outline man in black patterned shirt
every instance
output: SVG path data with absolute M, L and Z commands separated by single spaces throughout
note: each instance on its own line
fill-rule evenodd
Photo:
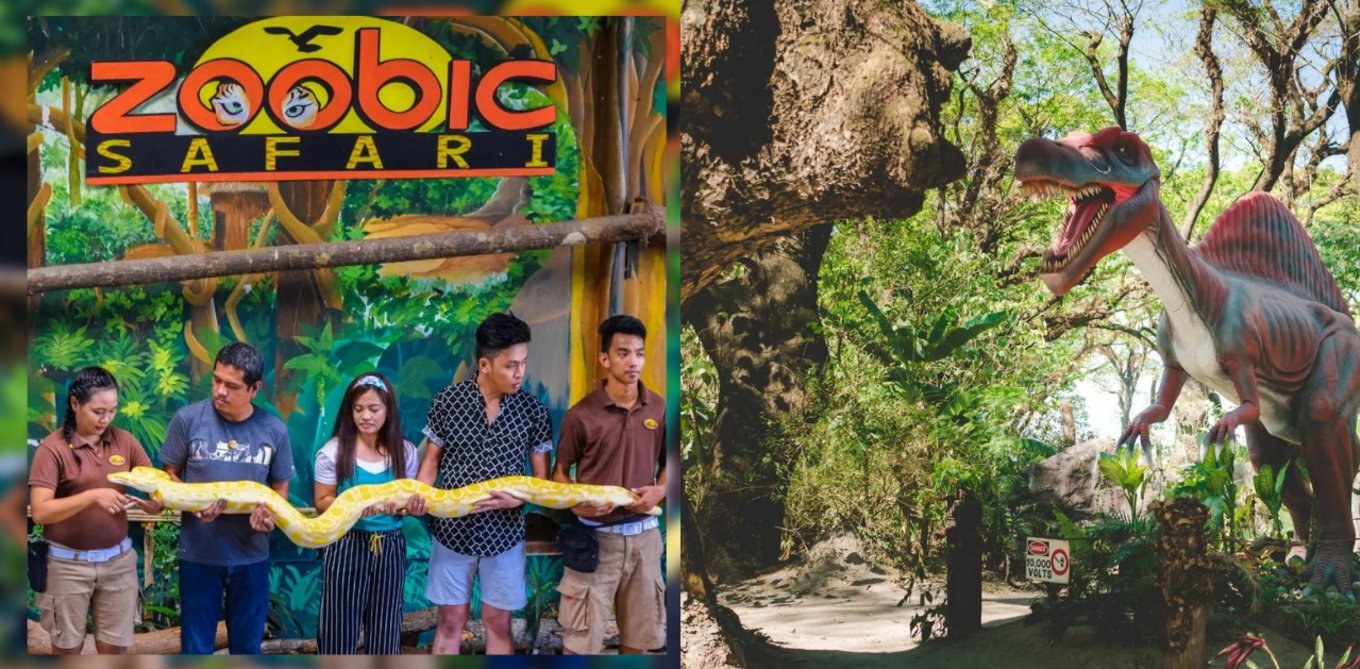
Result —
M 425 453 L 416 479 L 439 488 L 453 489 L 502 476 L 523 475 L 526 456 L 530 460 L 534 477 L 547 479 L 552 440 L 551 420 L 546 408 L 534 397 L 521 391 L 530 340 L 529 326 L 511 314 L 492 314 L 476 330 L 478 372 L 474 378 L 448 386 L 435 397 L 427 418 Z M 457 654 L 470 609 L 470 599 L 474 576 L 481 579 L 482 618 L 487 632 L 487 654 L 513 654 L 510 613 L 525 606 L 525 527 L 521 507 L 523 502 L 507 494 L 496 492 L 491 499 L 477 503 L 477 513 L 459 518 L 429 518 L 432 540 L 426 596 L 438 609 L 436 633 L 432 650 L 433 654 Z

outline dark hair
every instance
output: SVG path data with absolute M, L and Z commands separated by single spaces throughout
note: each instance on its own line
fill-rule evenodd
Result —
M 607 353 L 612 342 L 612 338 L 616 334 L 634 335 L 646 340 L 646 328 L 640 320 L 632 316 L 624 314 L 618 314 L 608 318 L 599 325 L 598 332 L 600 339 L 600 351 Z
M 530 327 L 524 321 L 510 313 L 495 313 L 483 320 L 476 330 L 476 359 L 486 358 L 490 360 L 504 350 L 514 345 L 527 343 L 531 341 Z
M 234 342 L 222 348 L 218 353 L 215 360 L 215 365 L 229 365 L 242 371 L 245 384 L 250 387 L 263 378 L 263 358 L 260 352 L 252 346 L 243 342 Z
M 104 368 L 96 366 L 91 366 L 79 370 L 71 381 L 67 392 L 66 409 L 62 430 L 63 437 L 69 443 L 74 437 L 76 426 L 76 419 L 74 410 L 70 406 L 73 397 L 80 406 L 86 404 L 95 392 L 112 389 L 117 391 L 118 385 L 114 376 Z
M 407 470 L 405 441 L 401 430 L 398 407 L 391 383 L 380 373 L 375 371 L 359 375 L 351 382 L 342 400 L 336 418 L 332 436 L 337 440 L 336 473 L 337 484 L 353 477 L 356 457 L 358 428 L 354 420 L 353 405 L 363 393 L 372 390 L 378 394 L 386 408 L 386 419 L 377 436 L 377 446 L 380 451 L 385 451 L 396 478 L 405 478 Z

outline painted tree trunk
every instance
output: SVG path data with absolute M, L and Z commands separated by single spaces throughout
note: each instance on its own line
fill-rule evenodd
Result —
M 292 372 L 284 367 L 288 360 L 305 352 L 295 338 L 336 323 L 340 312 L 325 308 L 323 289 L 316 271 L 297 270 L 279 272 L 277 286 L 275 371 L 273 384 L 274 404 L 286 421 L 296 406 L 296 392 L 291 389 L 290 379 Z M 332 189 L 338 184 L 332 181 L 293 181 L 279 183 L 279 193 L 292 214 L 305 224 L 311 227 L 322 219 Z M 304 243 L 305 241 L 289 237 L 290 243 Z
M 1163 666 L 1167 669 L 1187 669 L 1204 667 L 1206 662 L 1205 607 L 1212 601 L 1213 589 L 1204 529 L 1208 519 L 1208 509 L 1195 498 L 1183 496 L 1168 502 L 1153 502 L 1149 509 L 1157 521 L 1154 549 L 1158 563 L 1158 584 L 1162 592 L 1165 633 L 1163 649 Z
M 46 229 L 45 212 L 39 211 L 29 226 L 27 233 L 27 268 L 44 267 L 46 258 Z M 27 153 L 27 184 L 26 201 L 29 207 L 33 206 L 41 189 L 41 146 L 39 145 Z M 29 309 L 35 309 L 40 304 L 41 295 L 29 295 Z M 31 126 L 30 134 L 36 129 Z

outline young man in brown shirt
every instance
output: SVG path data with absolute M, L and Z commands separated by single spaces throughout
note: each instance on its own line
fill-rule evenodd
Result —
M 600 362 L 607 374 L 600 387 L 573 406 L 564 417 L 553 475 L 553 481 L 625 486 L 639 495 L 640 501 L 628 508 L 583 504 L 572 509 L 586 527 L 594 527 L 599 545 L 599 563 L 595 571 L 587 574 L 567 567 L 558 589 L 562 596 L 559 620 L 564 629 L 564 649 L 571 654 L 597 654 L 602 651 L 604 632 L 611 609 L 616 610 L 621 654 L 637 654 L 664 646 L 665 609 L 661 560 L 664 549 L 657 519 L 644 513 L 664 499 L 666 481 L 665 442 L 665 399 L 641 384 L 646 332 L 644 325 L 633 316 L 615 315 L 598 326 L 601 344 Z

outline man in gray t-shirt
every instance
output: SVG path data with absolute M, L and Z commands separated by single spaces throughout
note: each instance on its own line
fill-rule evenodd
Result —
M 159 457 L 167 473 L 183 482 L 253 481 L 268 485 L 286 499 L 294 469 L 290 442 L 284 422 L 254 406 L 251 401 L 262 385 L 263 359 L 258 351 L 245 343 L 233 343 L 220 350 L 213 370 L 213 396 L 179 410 L 171 421 Z M 183 514 L 180 545 L 181 647 L 182 654 L 212 654 L 225 591 L 229 651 L 234 654 L 260 654 L 269 600 L 269 533 L 275 526 L 272 518 L 261 504 L 252 514 L 220 516 L 226 501 L 220 500 L 206 510 Z

